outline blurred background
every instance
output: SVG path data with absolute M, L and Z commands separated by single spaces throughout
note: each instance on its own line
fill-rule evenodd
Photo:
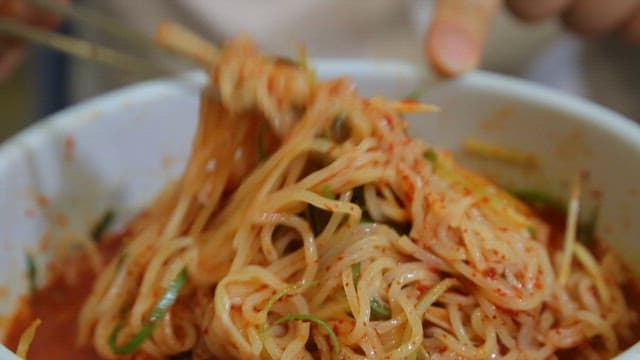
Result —
M 314 0 L 304 1 L 281 0 L 253 1 L 191 0 L 187 1 L 127 0 L 96 1 L 85 0 L 74 3 L 93 8 L 115 18 L 139 32 L 152 35 L 159 21 L 171 17 L 218 42 L 242 32 L 249 33 L 265 50 L 282 54 L 292 54 L 296 44 L 305 43 L 310 57 L 351 57 L 396 58 L 414 62 L 423 62 L 422 42 L 432 11 L 432 1 L 408 0 L 402 1 L 372 0 L 367 2 Z M 611 38 L 584 40 L 562 30 L 557 21 L 552 19 L 535 25 L 524 23 L 503 10 L 492 28 L 481 68 L 528 79 L 584 97 L 613 109 L 635 120 L 640 119 L 640 49 Z M 96 95 L 145 78 L 80 60 L 37 46 L 32 46 L 24 63 L 7 79 L 0 83 L 0 140 L 60 109 Z M 88 27 L 66 23 L 58 31 L 148 57 L 145 51 L 108 37 Z

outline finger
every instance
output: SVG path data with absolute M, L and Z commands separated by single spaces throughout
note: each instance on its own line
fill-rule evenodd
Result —
M 535 1 L 529 0 L 507 0 L 507 5 L 510 11 L 515 15 L 524 20 L 534 22 L 559 14 L 571 3 L 571 0 L 539 0 Z
M 0 83 L 7 79 L 14 71 L 18 65 L 22 63 L 25 55 L 25 50 L 24 46 L 18 46 L 2 52 L 2 55 L 0 55 Z
M 631 12 L 638 6 L 638 0 L 612 0 L 608 1 L 596 0 L 579 0 L 573 2 L 563 15 L 563 20 L 569 28 L 579 33 L 586 35 L 601 35 L 617 29 L 627 20 Z
M 640 6 L 638 6 L 631 17 L 626 22 L 623 26 L 621 30 L 623 37 L 632 43 L 640 46 Z
M 435 11 L 425 39 L 425 45 L 424 49 L 426 58 L 437 74 L 444 76 L 455 76 L 477 67 L 480 62 L 491 20 L 501 4 L 501 0 L 438 0 L 436 4 Z

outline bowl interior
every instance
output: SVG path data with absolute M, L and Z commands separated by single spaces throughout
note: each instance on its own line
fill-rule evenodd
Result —
M 5 143 L 0 149 L 0 199 L 11 206 L 0 206 L 0 228 L 5 229 L 0 242 L 0 284 L 4 290 L 0 298 L 0 338 L 19 296 L 28 290 L 25 254 L 35 254 L 38 269 L 44 269 L 52 244 L 45 245 L 41 240 L 67 227 L 86 232 L 107 209 L 114 209 L 121 225 L 170 180 L 176 178 L 182 169 L 197 120 L 199 89 L 194 83 L 203 82 L 202 74 L 191 74 L 184 81 L 159 80 L 132 86 L 83 103 L 56 114 Z M 463 163 L 506 185 L 541 189 L 560 196 L 567 193 L 569 180 L 578 172 L 588 172 L 586 209 L 599 204 L 597 234 L 621 253 L 637 273 L 640 266 L 632 261 L 640 256 L 640 223 L 632 221 L 640 217 L 640 166 L 640 129 L 629 121 L 596 105 L 540 87 L 501 76 L 479 72 L 448 83 L 434 83 L 426 88 L 422 99 L 441 106 L 442 112 L 410 118 L 411 134 L 458 153 Z M 319 73 L 323 78 L 347 75 L 355 79 L 362 94 L 402 98 L 428 81 L 418 66 L 392 61 L 328 60 L 315 62 Z M 476 158 L 460 152 L 462 140 L 476 138 L 536 154 L 540 161 L 538 168 L 520 167 Z M 46 281 L 47 271 L 38 271 L 38 283 Z

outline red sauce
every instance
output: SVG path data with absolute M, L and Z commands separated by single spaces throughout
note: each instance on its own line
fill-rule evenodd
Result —
M 74 284 L 68 284 L 61 275 L 55 275 L 46 287 L 40 289 L 31 296 L 25 296 L 11 322 L 3 343 L 10 349 L 15 351 L 22 332 L 38 317 L 42 322 L 37 331 L 28 353 L 28 360 L 49 359 L 101 359 L 90 345 L 78 347 L 76 343 L 77 337 L 77 321 L 82 306 L 89 294 L 96 276 L 90 267 L 86 257 L 78 257 L 79 276 Z M 98 246 L 104 260 L 110 260 L 117 252 L 120 247 L 121 241 L 121 236 L 105 237 Z

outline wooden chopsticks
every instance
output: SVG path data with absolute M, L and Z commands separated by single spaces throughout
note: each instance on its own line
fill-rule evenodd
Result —
M 62 5 L 46 0 L 25 0 L 31 4 L 41 8 L 69 21 L 85 24 L 108 34 L 125 40 L 138 48 L 142 47 L 162 56 L 171 56 L 168 50 L 185 58 L 195 61 L 199 65 L 209 66 L 214 61 L 218 54 L 217 47 L 198 35 L 182 26 L 170 21 L 165 21 L 159 26 L 156 36 L 156 40 L 127 27 L 115 20 L 92 9 L 72 4 Z M 122 51 L 79 38 L 49 31 L 5 17 L 0 17 L 0 32 L 51 48 L 80 58 L 142 75 L 146 77 L 162 75 L 176 75 L 179 71 L 171 69 L 152 60 L 128 54 Z
M 15 20 L 0 17 L 0 33 L 4 33 L 46 46 L 65 53 L 84 59 L 108 65 L 124 70 L 142 74 L 146 76 L 150 76 L 170 73 L 159 68 L 149 61 L 144 59 L 132 56 L 122 52 L 87 41 L 49 31 L 43 30 L 34 26 L 27 25 Z

